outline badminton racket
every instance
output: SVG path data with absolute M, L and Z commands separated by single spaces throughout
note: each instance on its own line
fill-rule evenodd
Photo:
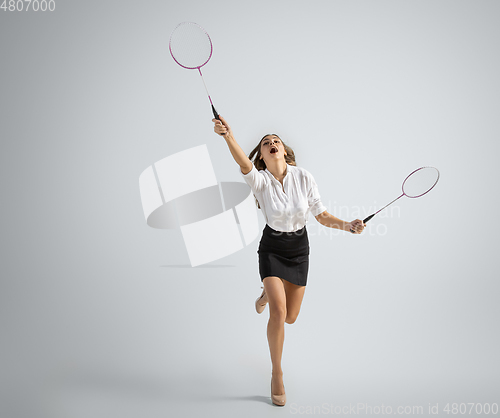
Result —
M 213 49 L 211 40 L 207 32 L 200 26 L 193 22 L 182 22 L 175 28 L 170 37 L 169 48 L 172 57 L 177 64 L 186 69 L 197 69 L 201 77 L 212 108 L 215 119 L 220 120 L 209 93 L 201 71 L 201 67 L 208 63 L 212 55 Z
M 440 174 L 437 168 L 431 167 L 420 167 L 409 174 L 402 183 L 402 194 L 391 202 L 363 220 L 365 224 L 381 211 L 398 200 L 399 199 L 404 196 L 411 198 L 418 198 L 423 196 L 433 189 L 439 180 Z

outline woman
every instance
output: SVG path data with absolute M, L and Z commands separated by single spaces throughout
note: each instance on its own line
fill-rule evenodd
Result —
M 221 115 L 219 120 L 213 119 L 215 132 L 225 138 L 233 157 L 240 167 L 242 175 L 251 188 L 266 219 L 266 225 L 259 246 L 259 270 L 264 291 L 255 304 L 257 312 L 261 313 L 268 302 L 270 314 L 267 330 L 267 334 L 272 365 L 271 396 L 273 404 L 281 406 L 285 405 L 286 399 L 281 362 L 284 339 L 284 323 L 293 324 L 298 316 L 307 281 L 309 257 L 309 245 L 305 223 L 310 212 L 322 225 L 358 234 L 362 232 L 365 226 L 361 220 L 357 219 L 351 222 L 342 221 L 327 212 L 321 201 L 315 181 L 310 172 L 295 166 L 295 157 L 293 151 L 283 143 L 276 134 L 267 134 L 247 157 L 234 138 L 231 128 Z

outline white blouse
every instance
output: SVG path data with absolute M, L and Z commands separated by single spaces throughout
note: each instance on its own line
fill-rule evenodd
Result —
M 287 172 L 283 180 L 283 185 L 267 170 L 257 170 L 253 164 L 252 169 L 247 175 L 240 172 L 258 201 L 267 224 L 276 231 L 293 232 L 302 229 L 306 224 L 310 212 L 314 217 L 325 211 L 326 207 L 322 204 L 316 183 L 312 175 L 305 169 L 287 164 Z

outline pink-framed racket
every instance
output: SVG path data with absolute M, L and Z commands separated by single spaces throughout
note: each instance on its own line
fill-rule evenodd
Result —
M 411 198 L 418 198 L 423 196 L 433 189 L 439 180 L 440 174 L 438 169 L 434 167 L 420 167 L 409 174 L 402 183 L 402 194 L 391 202 L 363 220 L 363 224 L 372 219 L 378 213 L 399 199 L 404 196 Z
M 172 57 L 177 64 L 186 69 L 197 69 L 201 77 L 210 102 L 215 119 L 219 120 L 219 116 L 213 104 L 201 71 L 201 67 L 208 63 L 212 55 L 213 49 L 212 43 L 209 35 L 201 26 L 193 22 L 182 22 L 174 29 L 171 35 L 169 45 L 169 49 Z

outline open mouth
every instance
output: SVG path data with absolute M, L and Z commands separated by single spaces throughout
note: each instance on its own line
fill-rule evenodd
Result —
M 273 147 L 272 149 L 271 147 L 270 153 L 273 154 L 277 153 L 278 152 L 278 148 L 277 147 Z

